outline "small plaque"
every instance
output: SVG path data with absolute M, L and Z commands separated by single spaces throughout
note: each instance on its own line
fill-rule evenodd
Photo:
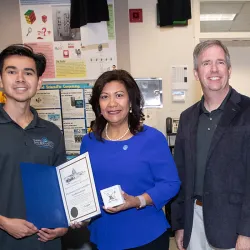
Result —
M 101 195 L 103 200 L 104 206 L 105 208 L 109 208 L 121 205 L 124 203 L 124 199 L 122 193 L 121 187 L 120 185 L 117 185 L 101 190 Z

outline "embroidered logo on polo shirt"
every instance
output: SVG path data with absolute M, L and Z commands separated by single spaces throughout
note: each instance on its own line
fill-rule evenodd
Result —
M 34 144 L 39 147 L 44 148 L 52 149 L 54 148 L 54 144 L 51 140 L 50 142 L 46 137 L 41 138 L 43 139 L 33 139 Z

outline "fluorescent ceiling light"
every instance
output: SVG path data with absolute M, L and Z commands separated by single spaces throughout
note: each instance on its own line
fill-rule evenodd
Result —
M 201 14 L 200 17 L 200 21 L 230 21 L 234 20 L 234 19 L 236 15 L 237 14 Z

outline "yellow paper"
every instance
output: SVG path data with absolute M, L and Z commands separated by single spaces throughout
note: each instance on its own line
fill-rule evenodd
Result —
M 56 77 L 59 78 L 82 78 L 86 77 L 86 65 L 84 61 L 76 60 L 56 60 Z

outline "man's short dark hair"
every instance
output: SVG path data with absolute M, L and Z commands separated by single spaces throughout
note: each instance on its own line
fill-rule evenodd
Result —
M 18 55 L 19 56 L 23 56 L 31 58 L 35 61 L 37 74 L 38 77 L 42 76 L 43 72 L 44 73 L 46 66 L 46 60 L 45 56 L 41 53 L 34 53 L 33 49 L 29 46 L 24 44 L 13 44 L 4 49 L 0 54 L 0 75 L 2 75 L 3 66 L 4 64 L 4 60 L 10 56 Z

